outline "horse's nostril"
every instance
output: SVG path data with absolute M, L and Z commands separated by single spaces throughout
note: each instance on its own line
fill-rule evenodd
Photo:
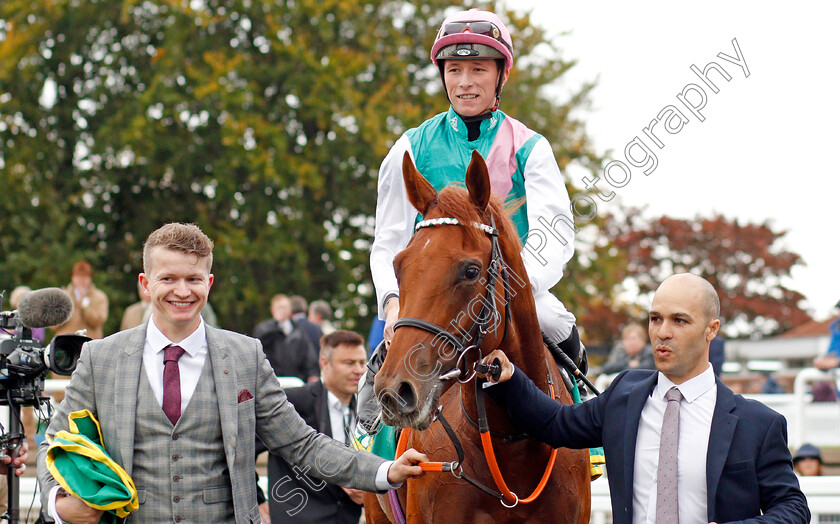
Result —
M 399 406 L 398 408 L 401 414 L 406 414 L 415 410 L 416 406 L 416 397 L 413 388 L 406 382 L 402 382 L 397 391 Z

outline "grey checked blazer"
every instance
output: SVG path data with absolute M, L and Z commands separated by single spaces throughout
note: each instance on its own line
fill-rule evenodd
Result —
M 308 427 L 287 400 L 257 340 L 246 336 L 206 326 L 206 333 L 219 407 L 223 442 L 230 478 L 237 524 L 259 522 L 254 479 L 255 435 L 259 436 L 269 450 L 317 477 L 332 483 L 373 491 L 376 471 L 383 460 L 369 453 L 357 453 Z M 142 325 L 84 345 L 77 367 L 66 390 L 66 395 L 47 429 L 48 441 L 58 431 L 68 429 L 68 413 L 88 408 L 100 422 L 106 449 L 115 461 L 124 467 L 130 476 L 132 471 L 136 407 L 140 373 L 144 372 L 142 358 L 147 326 Z M 46 508 L 50 489 L 57 484 L 44 465 L 48 444 L 44 441 L 38 451 L 37 461 L 39 482 L 42 490 L 42 507 Z M 239 394 L 247 389 L 254 398 L 238 402 Z

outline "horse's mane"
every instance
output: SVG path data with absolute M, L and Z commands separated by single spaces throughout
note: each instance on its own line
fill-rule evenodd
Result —
M 445 217 L 455 218 L 464 225 L 471 224 L 475 222 L 490 225 L 489 216 L 482 216 L 470 200 L 468 192 L 465 188 L 456 186 L 447 186 L 438 193 L 436 205 L 439 212 Z M 488 207 L 495 219 L 496 226 L 499 231 L 499 241 L 506 260 L 510 260 L 512 253 L 518 254 L 521 249 L 521 242 L 510 216 L 511 210 L 507 210 L 500 200 L 496 196 L 491 196 Z M 472 227 L 467 227 L 463 229 L 470 242 L 476 242 L 486 235 L 482 230 Z

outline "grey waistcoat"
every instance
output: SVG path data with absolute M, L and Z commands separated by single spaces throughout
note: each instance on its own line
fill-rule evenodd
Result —
M 188 405 L 174 427 L 164 413 L 154 396 L 144 369 L 140 374 L 132 477 L 138 490 L 140 508 L 129 516 L 127 523 L 156 523 L 173 522 L 177 523 L 216 524 L 235 521 L 230 478 L 224 450 L 219 413 L 211 362 L 208 355 L 202 371 L 201 377 Z

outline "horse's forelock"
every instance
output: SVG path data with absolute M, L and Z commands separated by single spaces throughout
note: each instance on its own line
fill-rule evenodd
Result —
M 465 188 L 456 186 L 448 186 L 439 192 L 435 208 L 442 217 L 454 218 L 463 224 L 482 223 L 489 225 L 489 218 L 482 216 L 470 200 L 468 192 Z M 500 233 L 500 241 L 503 251 L 506 246 L 512 247 L 514 252 L 518 253 L 521 249 L 521 243 L 509 214 L 516 209 L 508 211 L 497 197 L 492 196 L 488 206 L 495 218 L 496 226 Z M 464 232 L 468 237 L 470 242 L 475 242 L 486 235 L 481 229 L 470 227 L 465 227 Z

